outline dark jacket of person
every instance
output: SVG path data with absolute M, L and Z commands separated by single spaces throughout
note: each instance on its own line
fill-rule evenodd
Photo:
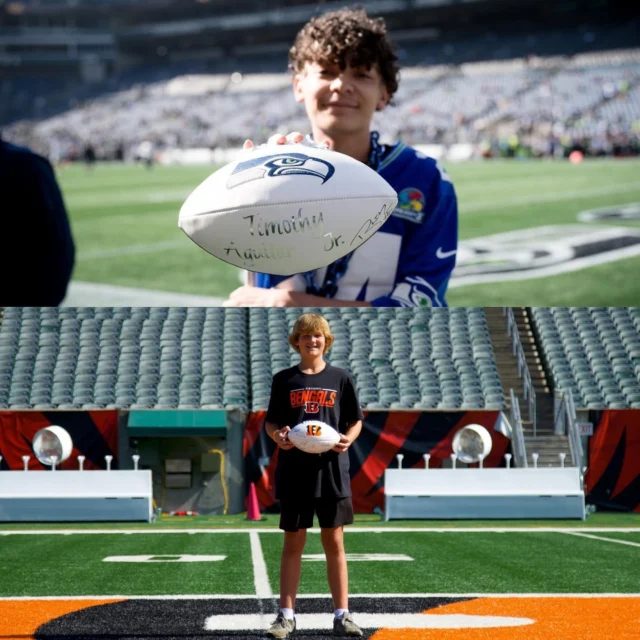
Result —
M 58 306 L 65 297 L 75 262 L 75 246 L 65 205 L 52 165 L 48 160 L 27 148 L 14 145 L 0 139 L 0 185 L 2 192 L 0 203 L 0 233 L 2 240 L 0 247 L 0 306 Z

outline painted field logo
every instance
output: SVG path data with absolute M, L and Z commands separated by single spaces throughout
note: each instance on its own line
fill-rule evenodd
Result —
M 457 287 L 471 284 L 530 279 L 556 275 L 640 255 L 640 228 L 628 227 L 611 227 L 577 224 L 565 224 L 525 229 L 472 239 L 460 243 L 457 256 L 457 264 L 452 276 L 450 287 Z
M 591 222 L 605 220 L 629 220 L 631 221 L 640 220 L 640 203 L 630 203 L 632 204 L 619 205 L 584 211 L 579 213 L 577 217 L 580 222 Z
M 451 596 L 396 594 L 390 597 L 356 596 L 351 597 L 356 620 L 371 640 L 425 640 L 429 638 L 446 638 L 450 640 L 528 640 L 532 638 L 595 639 L 636 640 L 640 600 L 637 596 L 618 594 L 613 597 L 594 594 L 521 595 Z M 0 601 L 0 627 L 8 636 L 37 639 L 70 637 L 86 639 L 104 637 L 104 630 L 109 629 L 109 639 L 181 637 L 185 638 L 206 637 L 230 640 L 261 638 L 273 619 L 275 606 L 272 600 L 246 596 L 231 598 L 205 596 L 200 598 L 142 597 L 87 597 L 73 599 Z M 303 596 L 299 599 L 301 612 L 296 612 L 299 633 L 307 640 L 323 640 L 332 630 L 331 600 L 325 597 Z

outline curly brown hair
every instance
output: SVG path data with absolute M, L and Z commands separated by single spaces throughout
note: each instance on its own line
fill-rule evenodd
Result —
M 377 64 L 381 76 L 391 98 L 398 88 L 399 65 L 394 45 L 389 38 L 384 18 L 370 18 L 363 8 L 345 9 L 347 8 L 313 17 L 299 32 L 289 52 L 289 68 L 295 73 L 302 73 L 306 62 L 332 65 L 336 64 L 343 70 L 347 66 L 371 68 Z

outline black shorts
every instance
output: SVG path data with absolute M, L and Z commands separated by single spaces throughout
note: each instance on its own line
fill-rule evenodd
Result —
M 303 501 L 299 499 L 280 499 L 281 508 L 280 529 L 290 532 L 296 532 L 302 529 L 313 528 L 314 512 L 317 516 L 320 528 L 335 528 L 352 524 L 354 520 L 352 497 L 343 498 L 318 498 L 308 501 Z

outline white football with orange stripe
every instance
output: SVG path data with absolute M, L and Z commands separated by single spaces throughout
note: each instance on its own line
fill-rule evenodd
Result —
M 331 426 L 323 422 L 314 420 L 309 420 L 299 424 L 292 428 L 288 435 L 288 439 L 298 448 L 305 452 L 319 454 L 330 450 L 340 441 L 340 434 Z

